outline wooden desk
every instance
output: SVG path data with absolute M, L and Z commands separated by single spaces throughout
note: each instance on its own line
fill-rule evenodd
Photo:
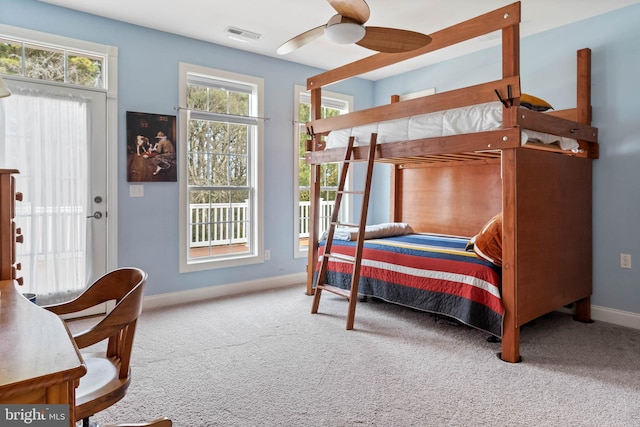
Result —
M 64 322 L 56 315 L 32 303 L 22 296 L 19 288 L 14 280 L 0 280 L 0 404 L 69 404 L 70 426 L 75 426 L 74 412 L 75 402 L 75 390 L 80 378 L 87 372 L 84 362 Z

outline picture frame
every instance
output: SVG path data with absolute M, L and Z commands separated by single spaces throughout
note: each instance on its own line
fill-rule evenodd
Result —
M 177 176 L 176 116 L 150 113 L 127 111 L 126 118 L 127 182 L 177 182 Z

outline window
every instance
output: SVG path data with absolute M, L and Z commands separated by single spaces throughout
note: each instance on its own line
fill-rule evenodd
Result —
M 263 101 L 263 79 L 186 64 L 180 64 L 180 130 L 182 138 L 187 143 L 180 145 L 180 181 L 181 219 L 180 242 L 181 272 L 249 264 L 263 261 L 262 215 L 263 211 L 262 179 Z
M 4 74 L 34 79 L 103 89 L 107 87 L 103 77 L 105 66 L 106 57 L 98 54 L 73 50 L 51 44 L 27 42 L 16 38 L 0 37 L 0 72 Z
M 305 158 L 307 135 L 306 124 L 310 119 L 310 94 L 303 86 L 295 86 L 295 110 L 294 124 L 296 140 L 294 174 L 297 178 L 294 191 L 294 207 L 295 211 L 294 232 L 294 257 L 300 257 L 307 256 L 310 221 L 310 166 L 306 163 Z M 340 164 L 336 163 L 330 163 L 321 165 L 321 195 L 320 234 L 328 228 L 332 212 L 339 180 Z M 344 95 L 322 91 L 321 114 L 322 118 L 331 117 L 347 113 L 352 110 L 353 97 Z M 343 203 L 342 212 L 349 212 L 346 198 Z

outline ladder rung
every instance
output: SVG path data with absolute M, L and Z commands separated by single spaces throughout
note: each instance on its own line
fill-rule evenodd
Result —
M 346 194 L 363 194 L 366 192 L 362 190 L 338 190 L 337 193 Z
M 348 299 L 350 299 L 351 295 L 350 291 L 341 288 L 326 284 L 322 285 L 317 285 L 317 288 L 342 296 Z
M 337 253 L 333 254 L 334 253 L 327 253 L 323 255 L 328 258 L 333 258 L 344 261 L 352 263 L 356 262 L 355 261 L 355 257 L 348 255 L 341 254 Z

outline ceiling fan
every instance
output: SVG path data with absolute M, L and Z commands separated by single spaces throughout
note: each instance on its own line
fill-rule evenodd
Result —
M 291 52 L 324 35 L 330 40 L 339 44 L 355 44 L 375 51 L 389 53 L 397 53 L 411 51 L 425 46 L 432 41 L 430 36 L 417 32 L 392 28 L 363 26 L 370 16 L 370 9 L 365 0 L 327 0 L 338 13 L 329 19 L 327 23 L 300 34 L 284 43 L 277 49 L 277 53 L 283 55 Z

